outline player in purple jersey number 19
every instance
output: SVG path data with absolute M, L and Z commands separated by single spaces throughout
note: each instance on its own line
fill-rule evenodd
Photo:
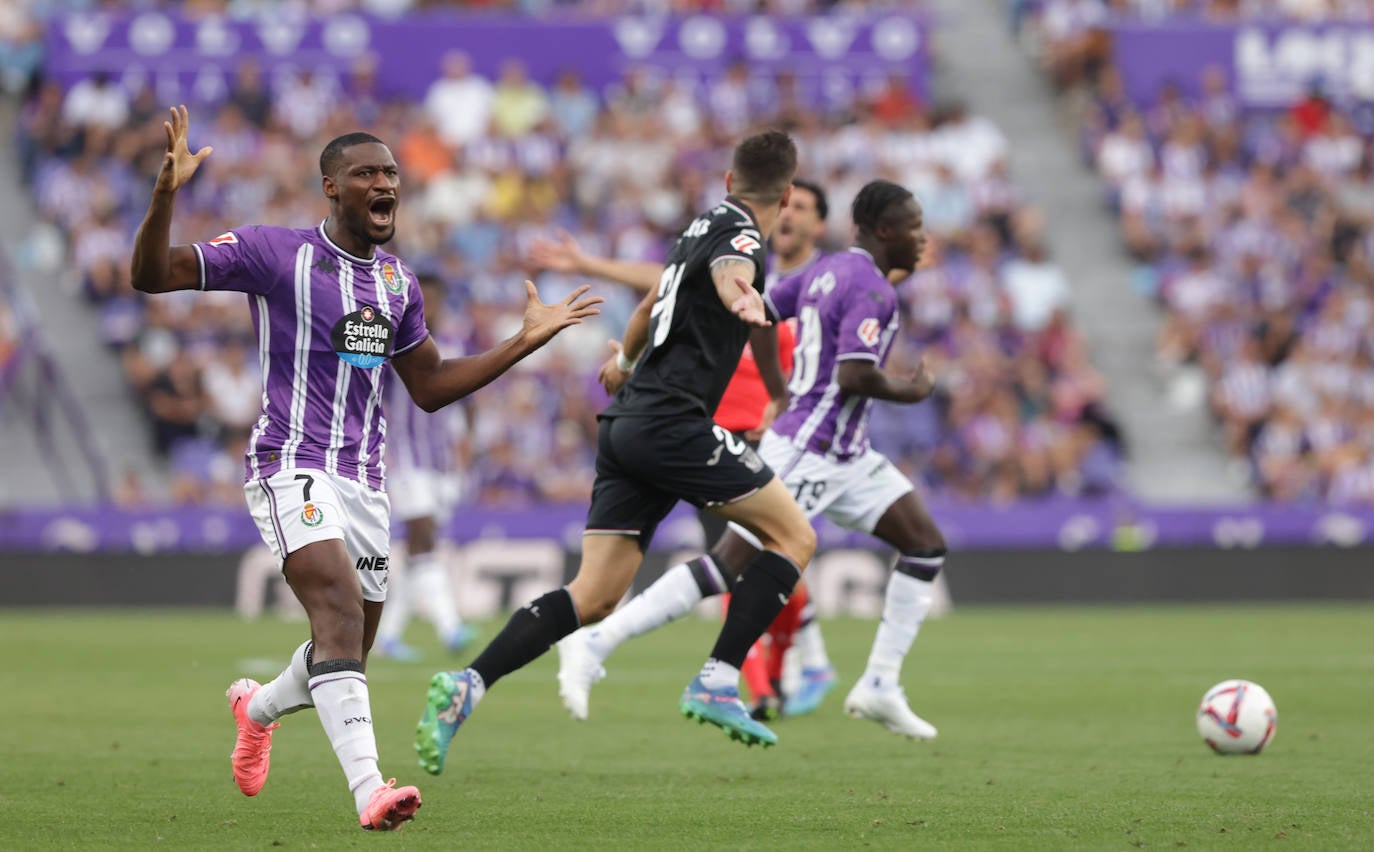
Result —
M 390 508 L 383 487 L 381 398 L 388 358 L 417 404 L 432 412 L 484 386 L 567 327 L 599 312 L 583 286 L 557 304 L 543 304 L 529 281 L 524 325 L 514 336 L 479 356 L 443 359 L 424 328 L 422 294 L 399 260 L 377 248 L 393 238 L 400 195 L 399 171 L 391 150 L 373 135 L 353 132 L 329 142 L 319 159 L 329 217 L 316 228 L 296 230 L 264 226 L 242 227 L 200 244 L 169 245 L 174 196 L 213 151 L 207 146 L 192 154 L 187 144 L 189 117 L 183 105 L 164 124 L 168 147 L 132 251 L 132 283 L 145 294 L 188 289 L 219 289 L 245 292 L 257 331 L 264 383 L 263 410 L 249 447 L 245 493 L 264 540 L 283 561 L 284 576 L 309 616 L 312 640 L 297 648 L 284 672 L 266 685 L 240 678 L 227 693 L 239 733 L 231 760 L 240 791 L 256 796 L 267 779 L 272 731 L 286 713 L 314 706 L 348 781 L 363 829 L 393 829 L 412 818 L 421 801 L 418 789 L 381 780 L 364 665 L 385 600 Z

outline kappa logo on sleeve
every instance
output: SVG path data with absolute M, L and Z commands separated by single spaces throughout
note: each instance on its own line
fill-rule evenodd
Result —
M 761 248 L 761 243 L 753 237 L 742 233 L 731 239 L 731 246 L 737 250 L 746 254 L 751 254 L 755 251 Z
M 876 318 L 867 318 L 860 323 L 857 330 L 857 334 L 859 338 L 866 346 L 873 347 L 878 343 L 881 331 L 881 326 Z
M 234 244 L 238 243 L 237 236 L 231 231 L 222 234 L 208 241 L 207 245 L 218 246 L 216 245 Z

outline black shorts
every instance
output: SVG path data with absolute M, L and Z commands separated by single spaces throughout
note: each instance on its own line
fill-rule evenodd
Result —
M 588 534 L 621 534 L 637 536 L 641 549 L 646 549 L 658 525 L 680 499 L 701 507 L 731 503 L 752 495 L 774 478 L 774 473 L 746 443 L 704 417 L 682 416 L 667 418 L 627 417 L 604 418 L 600 422 L 595 482 L 586 527 Z

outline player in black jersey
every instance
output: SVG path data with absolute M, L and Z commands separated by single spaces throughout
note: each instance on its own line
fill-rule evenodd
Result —
M 764 282 L 764 244 L 789 196 L 796 167 L 796 147 L 783 132 L 767 132 L 748 137 L 736 147 L 723 201 L 691 222 L 677 241 L 652 299 L 647 333 L 627 334 L 627 340 L 645 341 L 641 352 L 623 353 L 639 362 L 600 420 L 597 471 L 578 574 L 569 585 L 538 598 L 515 613 L 503 630 L 465 671 L 436 673 L 429 685 L 425 712 L 416 732 L 421 766 L 435 775 L 442 771 L 450 740 L 492 683 L 530 662 L 581 625 L 595 623 L 612 612 L 629 587 L 656 527 L 680 498 L 711 509 L 755 533 L 764 547 L 738 578 L 727 617 L 710 658 L 681 697 L 685 715 L 711 722 L 746 744 L 774 745 L 777 736 L 751 717 L 738 696 L 739 665 L 780 610 L 815 549 L 815 533 L 788 490 L 749 446 L 711 421 L 752 328 L 769 326 L 761 296 Z M 706 554 L 699 559 L 714 576 L 724 576 Z

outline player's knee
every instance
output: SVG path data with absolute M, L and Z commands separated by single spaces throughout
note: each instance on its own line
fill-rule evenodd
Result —
M 579 588 L 569 585 L 569 592 L 572 596 L 575 609 L 581 626 L 586 626 L 600 622 L 609 616 L 619 604 L 620 596 L 612 594 L 606 590 Z
M 925 525 L 919 529 L 914 539 L 914 550 L 944 556 L 947 548 L 945 540 L 940 530 L 933 525 Z
M 339 572 L 316 572 L 307 577 L 298 579 L 293 588 L 313 623 L 319 621 L 333 621 L 351 626 L 356 624 L 360 630 L 364 619 L 362 591 L 355 575 L 351 571 L 346 574 Z
M 817 534 L 808 521 L 798 525 L 792 525 L 786 532 L 779 549 L 802 570 L 809 564 L 814 555 L 817 544 Z
M 721 571 L 733 576 L 738 576 L 758 552 L 758 548 L 733 531 L 728 531 L 712 548 L 710 553 L 717 566 Z
M 942 556 L 946 549 L 946 542 L 940 530 L 932 521 L 916 521 L 909 524 L 902 525 L 896 535 L 889 535 L 884 538 L 903 555 L 917 556 L 938 554 Z
M 619 599 L 604 597 L 594 599 L 584 607 L 579 607 L 578 613 L 580 624 L 584 626 L 597 623 L 605 619 L 615 610 Z

